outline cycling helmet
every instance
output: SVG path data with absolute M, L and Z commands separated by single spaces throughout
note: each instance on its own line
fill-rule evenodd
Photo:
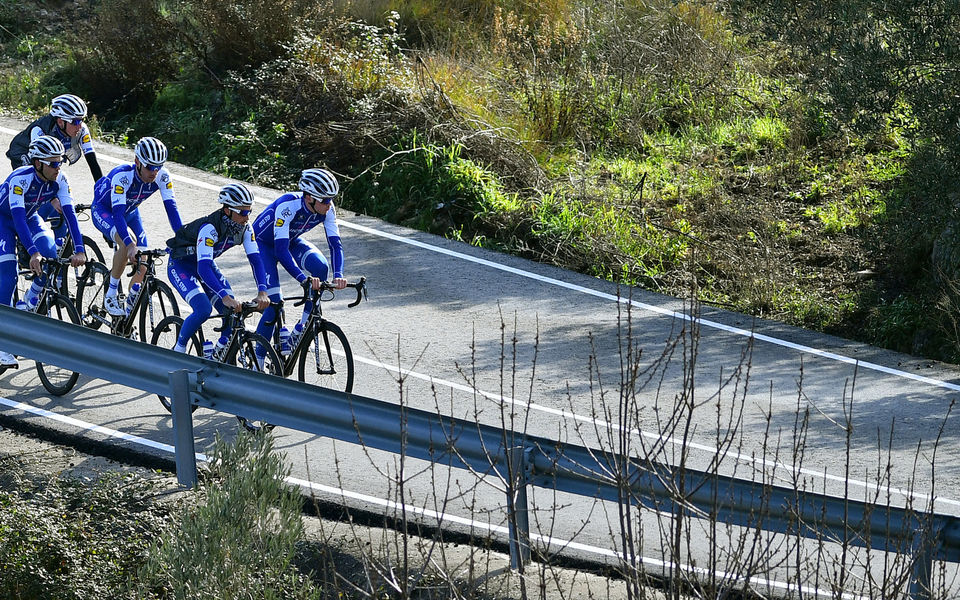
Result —
M 144 137 L 139 140 L 135 148 L 135 155 L 143 165 L 161 166 L 166 162 L 168 155 L 167 148 L 162 142 L 155 138 L 151 137 Z
M 231 183 L 221 188 L 218 199 L 219 203 L 231 208 L 236 208 L 248 206 L 252 206 L 254 199 L 253 195 L 245 185 L 238 183 Z
M 55 117 L 70 121 L 77 119 L 84 119 L 87 115 L 87 106 L 81 98 L 71 94 L 64 94 L 53 98 L 51 107 L 50 114 Z
M 299 189 L 317 198 L 331 198 L 336 196 L 339 192 L 339 185 L 335 176 L 328 170 L 321 168 L 303 170 L 299 184 Z
M 62 142 L 53 136 L 46 135 L 42 135 L 33 140 L 29 145 L 27 155 L 29 160 L 40 159 L 49 159 L 56 158 L 61 160 L 66 151 Z

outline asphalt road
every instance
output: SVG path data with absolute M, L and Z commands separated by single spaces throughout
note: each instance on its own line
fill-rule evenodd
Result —
M 367 276 L 370 300 L 350 309 L 338 299 L 324 313 L 346 331 L 358 362 L 355 393 L 557 438 L 617 450 L 624 439 L 633 454 L 701 468 L 719 460 L 719 472 L 788 483 L 796 478 L 812 489 L 924 506 L 934 494 L 938 511 L 960 515 L 960 429 L 950 407 L 960 395 L 960 369 L 734 313 L 703 307 L 692 321 L 689 302 L 636 289 L 622 290 L 607 282 L 391 225 L 338 209 L 349 279 Z M 277 445 L 288 454 L 293 477 L 322 497 L 385 512 L 398 511 L 401 487 L 406 511 L 462 529 L 503 531 L 505 498 L 496 482 L 326 440 L 278 428 Z M 171 419 L 155 397 L 84 376 L 73 392 L 58 399 L 45 394 L 28 359 L 20 369 L 0 375 L 1 410 L 34 423 L 163 454 L 170 452 Z M 601 503 L 539 491 L 533 494 L 537 511 L 531 521 L 544 543 L 563 544 L 571 551 L 606 559 L 615 545 L 616 508 Z M 213 211 L 223 178 L 169 163 L 184 222 Z M 238 426 L 234 418 L 202 409 L 194 415 L 198 448 L 204 448 L 218 434 L 233 435 Z M 241 297 L 254 297 L 253 277 L 239 248 L 217 261 Z M 171 233 L 157 195 L 141 205 L 151 247 L 160 247 Z M 645 533 L 643 552 L 654 564 L 663 559 L 663 523 L 650 513 L 638 518 Z M 93 181 L 83 160 L 66 170 L 77 202 L 91 202 Z M 132 150 L 97 144 L 103 171 L 132 160 Z M 4 149 L 23 122 L 0 118 L 0 144 Z M 268 203 L 281 192 L 253 187 L 259 202 Z M 327 254 L 321 229 L 308 236 Z M 80 223 L 85 234 L 97 235 L 90 221 Z M 299 287 L 288 277 L 286 289 L 292 295 Z M 618 423 L 631 434 L 618 436 Z M 11 171 L 4 162 L 0 177 Z

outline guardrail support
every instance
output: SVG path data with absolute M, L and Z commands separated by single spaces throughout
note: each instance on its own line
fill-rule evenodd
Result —
M 528 449 L 521 446 L 515 446 L 507 449 L 506 453 L 509 463 L 507 487 L 507 502 L 509 537 L 509 545 L 511 561 L 511 568 L 517 570 L 523 575 L 524 568 L 531 560 L 530 536 L 527 491 Z
M 910 579 L 908 593 L 909 600 L 931 600 L 932 594 L 933 557 L 939 545 L 940 531 L 926 527 L 916 531 L 913 543 L 913 552 Z
M 169 372 L 170 384 L 173 392 L 171 398 L 175 448 L 175 457 L 177 476 L 179 484 L 189 489 L 194 488 L 198 482 L 193 424 L 191 406 L 191 388 L 196 386 L 196 374 L 184 369 Z

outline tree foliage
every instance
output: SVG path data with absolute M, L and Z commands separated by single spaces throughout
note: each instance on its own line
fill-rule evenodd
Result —
M 797 58 L 798 73 L 821 97 L 837 120 L 851 125 L 862 132 L 877 132 L 887 118 L 910 132 L 917 139 L 924 139 L 948 149 L 954 147 L 960 132 L 960 105 L 956 98 L 960 79 L 960 5 L 943 0 L 885 1 L 863 0 L 729 0 L 729 10 L 741 32 L 761 32 L 769 39 L 785 42 Z

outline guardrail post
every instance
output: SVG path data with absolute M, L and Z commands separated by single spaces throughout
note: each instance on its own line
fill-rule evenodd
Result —
M 191 372 L 184 369 L 170 372 L 169 376 L 172 392 L 171 400 L 175 447 L 175 458 L 178 483 L 187 488 L 194 488 L 198 482 L 191 404 Z
M 915 532 L 913 543 L 913 561 L 909 585 L 908 596 L 911 600 L 930 600 L 932 596 L 933 557 L 939 545 L 940 531 L 931 529 L 928 525 Z
M 507 489 L 507 502 L 509 537 L 509 545 L 511 561 L 511 568 L 517 570 L 523 575 L 525 565 L 529 563 L 531 558 L 527 489 L 528 450 L 521 446 L 515 446 L 507 449 L 507 458 L 509 462 Z

